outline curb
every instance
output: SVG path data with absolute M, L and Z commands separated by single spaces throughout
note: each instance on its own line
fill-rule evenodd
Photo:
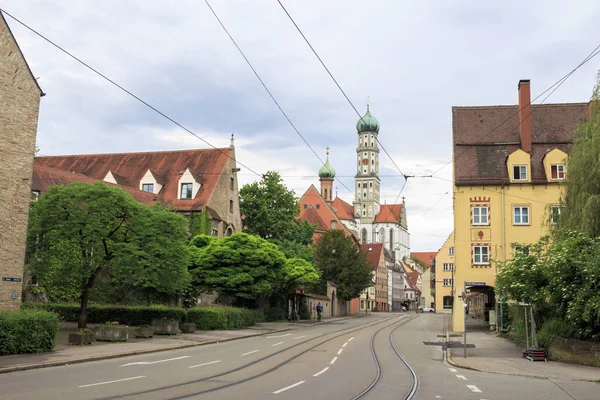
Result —
M 283 328 L 267 332 L 231 338 L 227 338 L 215 340 L 209 340 L 202 342 L 182 345 L 178 345 L 161 348 L 142 350 L 132 351 L 124 353 L 119 353 L 68 360 L 39 363 L 25 364 L 0 368 L 0 374 L 36 369 L 60 366 L 65 366 L 71 364 L 77 364 L 95 361 L 105 360 L 125 357 L 139 355 L 148 354 L 194 347 L 249 338 L 291 330 L 291 328 Z

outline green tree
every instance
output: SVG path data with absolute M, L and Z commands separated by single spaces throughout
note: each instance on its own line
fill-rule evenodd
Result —
M 586 122 L 579 125 L 574 143 L 567 161 L 566 189 L 564 194 L 559 222 L 560 229 L 581 231 L 591 237 L 600 237 L 600 165 L 599 161 L 600 155 L 600 73 L 593 93 L 592 100 L 593 104 L 591 117 Z
M 189 226 L 190 236 L 194 237 L 198 235 L 209 235 L 212 230 L 212 221 L 205 205 L 200 213 L 192 213 L 190 220 Z
M 129 282 L 136 287 L 153 288 L 162 292 L 175 293 L 184 290 L 189 278 L 187 273 L 188 255 L 186 248 L 185 229 L 187 223 L 183 217 L 157 207 L 149 207 L 136 202 L 124 190 L 100 182 L 92 185 L 80 183 L 53 187 L 36 202 L 31 211 L 29 224 L 27 258 L 29 268 L 52 298 L 64 300 L 78 298 L 80 303 L 79 328 L 86 328 L 86 312 L 90 295 L 100 274 L 105 274 L 121 282 Z
M 321 274 L 322 282 L 333 281 L 337 286 L 337 292 L 339 297 L 348 300 L 359 296 L 361 292 L 371 284 L 371 269 L 366 261 L 366 256 L 355 243 L 351 237 L 347 236 L 343 230 L 332 230 L 326 232 L 317 239 L 314 248 L 315 262 Z
M 240 209 L 245 218 L 244 223 L 246 228 L 245 232 L 257 235 L 264 239 L 279 241 L 286 240 L 295 241 L 306 245 L 310 243 L 314 230 L 314 226 L 302 221 L 297 220 L 300 210 L 298 201 L 293 190 L 289 190 L 283 183 L 279 173 L 269 170 L 260 181 L 245 185 L 240 189 Z
M 225 238 L 213 241 L 206 246 L 200 249 L 194 263 L 196 267 L 191 271 L 194 286 L 202 291 L 215 291 L 239 305 L 252 305 L 256 301 L 267 300 L 275 293 L 278 287 L 286 261 L 285 256 L 279 251 L 275 245 L 259 237 L 241 232 Z
M 415 256 L 410 256 L 410 260 L 414 261 L 414 262 L 420 266 L 423 270 L 424 271 L 429 268 L 429 265 L 428 265 L 424 262 Z

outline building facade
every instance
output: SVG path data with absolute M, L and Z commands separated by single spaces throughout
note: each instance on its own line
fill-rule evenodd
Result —
M 452 309 L 455 297 L 454 278 L 454 232 L 452 232 L 437 253 L 435 260 L 436 265 L 435 282 L 435 305 L 436 313 L 452 313 Z
M 0 310 L 18 309 L 21 304 L 23 273 L 30 200 L 30 188 L 36 144 L 36 138 L 40 101 L 40 97 L 44 95 L 29 67 L 4 17 L 0 11 L 0 194 L 0 277 Z
M 375 297 L 374 310 L 379 311 L 389 311 L 388 300 L 388 276 L 385 253 L 382 244 L 378 243 L 379 244 L 361 244 L 360 248 L 366 255 L 366 261 L 374 273 L 375 282 L 374 286 L 375 292 Z
M 589 103 L 531 105 L 530 80 L 520 80 L 518 88 L 518 105 L 482 107 L 453 107 L 454 197 L 455 259 L 453 318 L 453 330 L 459 332 L 465 331 L 465 308 L 473 297 L 482 308 L 481 318 L 489 323 L 489 311 L 496 307 L 495 291 L 496 261 L 506 260 L 512 256 L 514 243 L 524 246 L 535 242 L 548 231 L 553 215 L 560 213 L 559 202 L 562 186 L 566 176 L 566 159 L 576 131 L 577 124 L 586 120 L 590 109 Z

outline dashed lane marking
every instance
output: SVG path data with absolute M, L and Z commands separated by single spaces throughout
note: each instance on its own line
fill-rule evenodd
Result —
M 267 339 L 275 338 L 279 338 L 293 335 L 290 333 L 288 334 L 286 334 L 274 336 L 268 336 Z
M 340 355 L 342 353 L 343 349 L 339 349 L 339 352 L 338 350 L 337 355 Z
M 355 337 L 351 337 L 348 341 L 349 342 L 353 340 L 354 338 Z
M 342 346 L 342 348 L 346 347 L 348 344 L 348 342 L 345 342 Z
M 334 357 L 330 363 L 332 365 L 335 363 L 338 358 L 339 357 Z
M 448 368 L 450 372 L 454 373 L 458 372 L 456 369 L 452 368 Z
M 167 359 L 154 361 L 150 361 L 134 362 L 121 365 L 120 367 L 128 366 L 133 365 L 149 365 L 161 363 L 171 361 L 188 358 L 191 356 L 182 356 L 180 357 Z
M 132 380 L 143 378 L 146 376 L 135 376 L 137 377 L 126 378 L 122 379 L 96 383 L 78 386 L 78 388 L 84 388 L 93 386 L 102 385 L 108 384 L 115 383 Z
M 456 377 L 462 380 L 466 380 L 464 381 L 468 380 L 464 375 L 456 375 Z
M 274 347 L 282 344 L 285 342 L 279 342 L 277 343 L 272 345 L 272 347 Z
M 303 336 L 299 336 L 292 339 L 295 340 L 300 339 L 306 337 L 304 334 Z
M 328 370 L 329 368 L 330 367 L 325 367 L 324 369 L 317 373 L 312 376 L 315 377 L 316 377 L 322 374 Z
M 473 392 L 478 393 L 482 393 L 482 391 L 474 385 L 465 385 Z
M 199 367 L 213 364 L 221 362 L 221 360 L 217 360 L 215 361 L 209 362 L 192 366 L 188 367 L 189 368 L 195 368 Z
M 277 394 L 278 394 L 285 391 L 300 385 L 306 382 L 304 381 L 300 381 L 296 383 L 287 387 L 281 389 L 274 392 L 272 393 Z
M 244 356 L 258 352 L 260 350 L 255 350 L 242 354 L 242 356 Z

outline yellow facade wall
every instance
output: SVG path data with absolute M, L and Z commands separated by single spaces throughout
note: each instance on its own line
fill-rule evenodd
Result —
M 435 305 L 436 313 L 452 313 L 452 307 L 444 308 L 444 297 L 453 296 L 453 285 L 449 286 L 444 285 L 444 279 L 454 279 L 454 270 L 444 270 L 444 264 L 454 267 L 455 259 L 455 243 L 454 232 L 452 232 L 441 248 L 439 250 L 435 258 L 435 266 L 436 270 L 435 275 Z
M 504 186 L 454 186 L 455 267 L 455 285 L 453 315 L 453 331 L 464 332 L 464 310 L 463 303 L 459 297 L 466 290 L 465 282 L 480 282 L 495 288 L 495 278 L 497 271 L 497 264 L 494 260 L 504 260 L 512 256 L 514 243 L 524 244 L 537 242 L 540 237 L 548 233 L 550 206 L 559 204 L 561 184 L 554 180 L 544 184 L 516 183 Z M 472 225 L 472 206 L 488 207 L 489 220 L 487 225 Z M 489 265 L 475 265 L 473 261 L 474 246 L 489 246 Z M 514 210 L 516 206 L 529 208 L 529 224 L 514 225 Z M 522 159 L 522 154 L 516 154 L 516 158 L 509 157 L 509 162 L 520 163 L 527 160 Z

